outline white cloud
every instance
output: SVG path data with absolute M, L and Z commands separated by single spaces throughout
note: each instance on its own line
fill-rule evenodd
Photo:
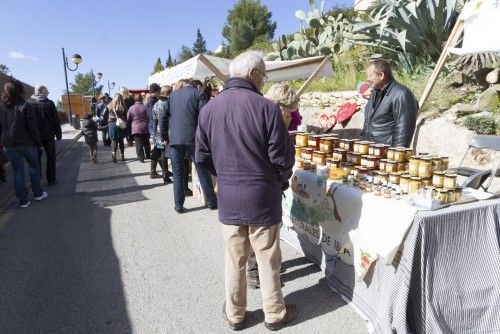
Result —
M 12 51 L 8 53 L 8 57 L 12 59 L 27 60 L 37 61 L 37 58 L 33 56 L 23 54 L 22 52 L 20 52 Z

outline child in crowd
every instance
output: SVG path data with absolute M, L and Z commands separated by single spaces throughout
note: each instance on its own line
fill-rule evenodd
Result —
M 81 131 L 85 139 L 86 144 L 89 145 L 91 162 L 96 164 L 97 160 L 97 147 L 98 137 L 97 132 L 98 128 L 97 123 L 93 120 L 93 116 L 92 112 L 87 112 L 83 118 L 82 127 Z

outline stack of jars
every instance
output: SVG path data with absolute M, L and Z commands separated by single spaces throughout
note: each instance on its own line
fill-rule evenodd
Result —
M 333 151 L 339 144 L 338 136 L 334 135 L 317 135 L 305 133 L 294 133 L 295 147 L 296 167 L 307 170 L 315 170 L 319 167 L 321 169 L 326 171 L 327 167 L 327 160 L 333 158 Z

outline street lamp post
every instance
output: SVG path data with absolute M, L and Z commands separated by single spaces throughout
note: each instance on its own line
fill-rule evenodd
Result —
M 82 60 L 82 57 L 78 54 L 73 54 L 71 59 L 72 61 L 76 66 L 74 69 L 70 68 L 69 65 L 67 57 L 66 57 L 64 48 L 62 48 L 63 61 L 64 65 L 65 80 L 68 105 L 69 121 L 70 125 L 73 125 L 72 118 L 72 114 L 70 98 L 69 85 L 68 86 L 67 70 L 74 71 L 77 69 Z
M 115 82 L 111 82 L 111 85 L 108 79 L 107 81 L 108 87 L 108 95 L 112 96 L 111 95 L 111 89 L 114 89 L 115 85 Z
M 92 96 L 95 97 L 95 84 L 99 82 L 103 75 L 101 72 L 98 72 L 95 77 L 92 69 L 91 68 L 92 85 Z M 97 80 L 94 79 L 97 77 Z

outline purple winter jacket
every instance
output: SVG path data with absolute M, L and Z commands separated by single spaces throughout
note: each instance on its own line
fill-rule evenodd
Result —
M 236 225 L 272 225 L 282 222 L 281 193 L 282 184 L 288 181 L 291 176 L 294 163 L 294 150 L 278 106 L 262 96 L 250 81 L 240 78 L 231 78 L 221 93 L 210 101 L 200 112 L 196 137 L 195 161 L 209 169 L 211 173 L 217 175 L 218 191 L 218 205 L 219 219 L 223 224 Z
M 127 121 L 128 125 L 131 130 L 131 135 L 140 134 L 149 134 L 148 125 L 149 122 L 147 112 L 145 105 L 141 102 L 136 102 L 129 108 L 127 116 Z

